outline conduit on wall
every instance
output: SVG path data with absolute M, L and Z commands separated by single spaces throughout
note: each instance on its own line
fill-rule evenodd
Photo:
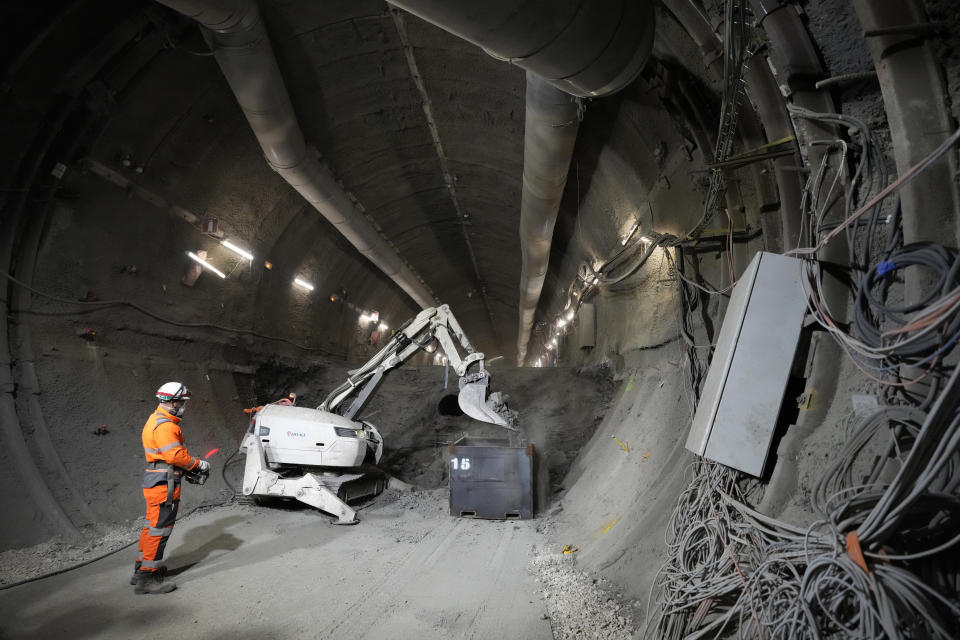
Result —
M 749 64 L 744 71 L 746 89 L 756 109 L 756 115 L 766 134 L 766 142 L 772 142 L 794 136 L 795 132 L 777 83 L 768 64 Z M 799 238 L 801 217 L 799 205 L 802 197 L 801 184 L 795 167 L 798 161 L 793 157 L 780 157 L 772 160 L 776 186 L 779 191 L 780 222 L 778 231 L 774 232 L 778 225 L 762 225 L 770 250 L 782 250 L 786 247 L 795 246 Z M 723 42 L 694 0 L 664 0 L 664 6 L 677 20 L 702 52 L 704 64 L 714 72 L 714 77 L 723 80 Z M 756 127 L 748 109 L 742 108 L 740 127 Z
M 875 3 L 855 0 L 852 4 L 865 33 L 868 47 L 876 67 L 893 144 L 893 155 L 898 171 L 901 175 L 936 149 L 955 128 L 948 108 L 949 100 L 945 92 L 941 66 L 930 42 L 919 28 L 929 20 L 922 3 L 912 0 L 894 3 Z M 955 219 L 958 209 L 955 154 L 947 154 L 946 161 L 931 166 L 900 190 L 904 243 L 929 240 L 942 243 L 955 232 Z M 890 28 L 907 30 L 899 33 L 883 34 L 884 30 Z M 918 297 L 921 289 L 919 281 L 916 290 Z
M 346 192 L 341 188 L 327 166 L 321 164 L 313 150 L 308 147 L 300 128 L 256 4 L 253 0 L 157 0 L 162 4 L 198 22 L 202 27 L 219 65 L 247 118 L 270 166 L 294 188 L 362 254 L 389 277 L 422 307 L 435 306 L 436 300 L 424 282 L 375 228 Z

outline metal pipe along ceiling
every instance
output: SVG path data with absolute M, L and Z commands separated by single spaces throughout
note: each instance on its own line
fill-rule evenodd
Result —
M 256 4 L 253 0 L 236 0 L 229 2 L 210 0 L 157 0 L 162 4 L 194 20 L 207 29 L 205 33 L 221 69 L 256 136 L 269 165 L 295 189 L 359 251 L 398 285 L 422 307 L 435 306 L 435 300 L 423 281 L 372 225 L 349 196 L 345 193 L 329 170 L 306 145 Z
M 518 350 L 518 364 L 523 364 L 536 310 L 548 268 L 553 232 L 569 169 L 578 130 L 578 107 L 573 97 L 557 89 L 529 71 L 527 75 L 523 180 L 521 198 L 520 229 L 522 260 L 520 287 Z
M 494 57 L 508 61 L 536 74 L 563 91 L 581 97 L 609 95 L 625 87 L 641 72 L 652 48 L 654 33 L 654 2 L 647 0 L 487 0 L 483 2 L 468 0 L 388 0 L 393 4 L 481 47 Z

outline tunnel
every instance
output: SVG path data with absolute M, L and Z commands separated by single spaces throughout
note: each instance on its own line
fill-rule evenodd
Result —
M 39 0 L 3 5 L 0 22 L 0 311 L 0 638 L 557 638 L 960 638 L 960 257 L 960 17 L 950 0 L 389 0 Z M 298 438 L 317 456 L 297 457 L 279 443 Z M 159 431 L 183 440 L 147 442 Z

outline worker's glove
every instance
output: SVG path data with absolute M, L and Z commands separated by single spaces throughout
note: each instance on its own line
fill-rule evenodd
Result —
M 197 468 L 194 470 L 197 472 L 204 475 L 208 475 L 210 472 L 210 463 L 203 459 L 199 459 Z

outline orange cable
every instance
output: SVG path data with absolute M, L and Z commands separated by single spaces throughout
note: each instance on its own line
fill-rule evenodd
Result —
M 848 532 L 846 539 L 846 550 L 848 555 L 854 563 L 862 569 L 866 574 L 870 574 L 867 564 L 860 545 L 860 540 L 856 530 Z

